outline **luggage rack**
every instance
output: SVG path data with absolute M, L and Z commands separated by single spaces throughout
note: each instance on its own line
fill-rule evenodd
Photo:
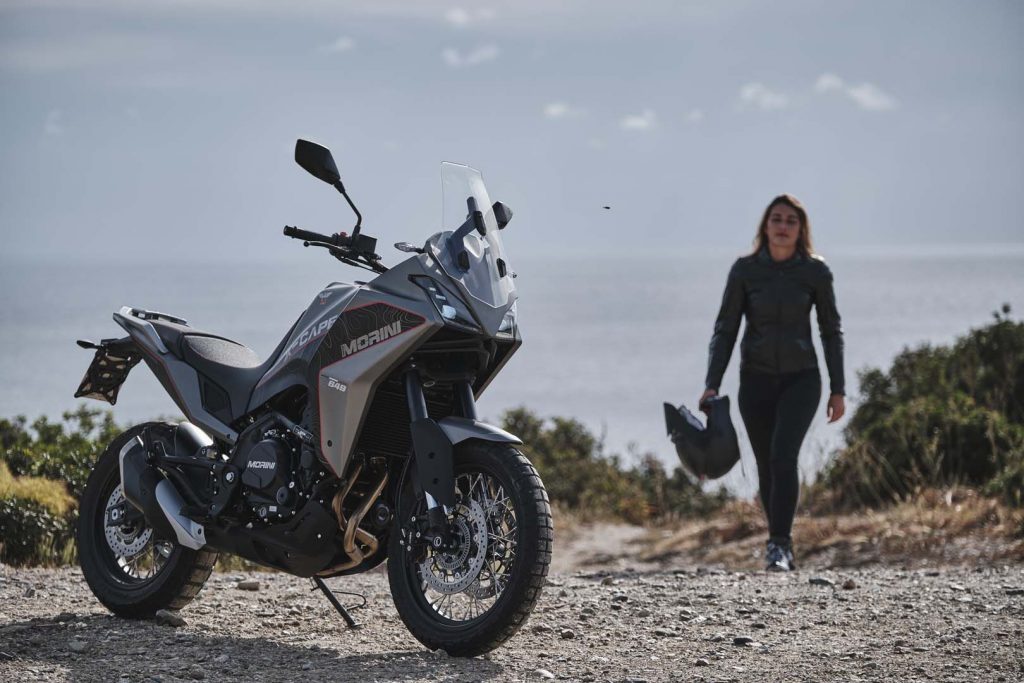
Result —
M 160 320 L 180 325 L 187 326 L 188 324 L 185 319 L 160 312 L 128 307 L 124 307 L 121 311 L 121 315 L 130 315 L 143 320 Z

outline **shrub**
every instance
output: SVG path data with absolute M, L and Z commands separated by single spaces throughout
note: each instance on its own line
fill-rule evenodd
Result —
M 5 463 L 0 462 L 0 562 L 17 565 L 59 564 L 69 561 L 74 557 L 73 542 L 75 515 L 74 504 L 63 483 L 39 477 L 13 477 Z
M 627 468 L 619 455 L 605 455 L 601 440 L 575 419 L 556 417 L 547 422 L 524 407 L 508 411 L 503 417 L 503 427 L 524 440 L 523 450 L 538 469 L 552 502 L 574 512 L 620 519 L 632 523 L 642 523 L 666 517 L 710 513 L 730 498 L 724 491 L 709 495 L 688 480 L 678 467 L 670 474 L 653 454 L 633 455 L 638 464 Z
M 818 507 L 836 505 L 844 509 L 885 504 L 907 498 L 924 489 L 962 485 L 977 488 L 1017 506 L 1021 505 L 1021 485 L 1024 481 L 1024 323 L 1009 320 L 1009 307 L 1005 305 L 992 324 L 970 332 L 949 346 L 924 346 L 900 353 L 887 371 L 873 368 L 860 372 L 861 399 L 843 434 L 847 445 L 838 451 L 809 494 Z
M 45 417 L 40 417 L 31 424 L 31 432 L 27 430 L 25 418 L 20 416 L 14 420 L 0 419 L 0 460 L 5 461 L 15 476 L 39 476 L 65 482 L 71 495 L 77 499 L 83 490 L 92 467 L 102 451 L 119 431 L 110 412 L 81 406 L 76 410 L 62 414 L 64 424 L 51 422 Z

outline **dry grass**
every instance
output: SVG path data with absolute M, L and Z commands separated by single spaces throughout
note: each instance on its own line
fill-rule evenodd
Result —
M 1024 511 L 1007 508 L 995 500 L 982 497 L 972 490 L 953 489 L 945 491 L 926 491 L 914 500 L 883 509 L 836 515 L 797 516 L 793 532 L 799 562 L 806 566 L 829 567 L 853 567 L 874 564 L 903 566 L 1024 561 Z M 767 531 L 760 506 L 752 502 L 735 502 L 728 505 L 718 514 L 705 520 L 692 520 L 652 530 L 641 545 L 638 557 L 641 561 L 677 565 L 692 562 L 723 565 L 736 569 L 761 567 Z
M 0 498 L 17 498 L 34 500 L 44 507 L 54 516 L 63 517 L 76 503 L 63 483 L 42 477 L 23 476 L 19 477 L 13 476 L 5 462 L 0 461 Z

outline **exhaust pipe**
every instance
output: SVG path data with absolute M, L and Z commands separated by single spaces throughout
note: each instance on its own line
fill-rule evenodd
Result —
M 128 441 L 119 453 L 121 481 L 125 498 L 143 513 L 147 521 L 157 534 L 166 538 L 175 538 L 180 545 L 197 550 L 206 545 L 204 527 L 181 514 L 185 502 L 175 487 L 158 470 L 147 463 L 145 448 L 140 436 Z

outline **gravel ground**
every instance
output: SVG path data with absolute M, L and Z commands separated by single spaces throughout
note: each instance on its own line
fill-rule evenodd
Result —
M 494 653 L 470 661 L 427 651 L 406 632 L 392 605 L 385 576 L 380 573 L 330 581 L 335 588 L 364 593 L 369 604 L 353 612 L 363 627 L 349 631 L 320 594 L 309 592 L 309 582 L 280 574 L 215 574 L 197 600 L 179 614 L 187 623 L 180 627 L 114 618 L 93 598 L 77 569 L 19 570 L 0 566 L 0 681 L 293 681 L 526 680 L 847 681 L 865 680 L 1014 681 L 1024 680 L 1024 567 L 982 569 L 802 571 L 786 575 L 697 569 L 668 572 L 634 572 L 552 575 L 536 613 L 516 637 Z M 259 582 L 258 591 L 238 589 L 242 580 Z M 351 596 L 340 596 L 348 605 L 359 601 Z

